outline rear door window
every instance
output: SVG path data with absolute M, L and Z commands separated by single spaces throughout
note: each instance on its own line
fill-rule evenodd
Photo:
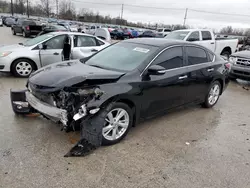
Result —
M 212 37 L 210 32 L 208 31 L 201 31 L 202 35 L 202 40 L 212 40 Z
M 186 47 L 186 51 L 188 63 L 188 65 L 195 65 L 209 62 L 206 51 L 201 48 L 195 47 Z
M 76 37 L 76 38 L 74 42 L 74 46 L 77 47 L 86 47 L 97 46 L 97 43 L 95 38 L 93 37 L 87 36 L 83 36 L 79 35 L 77 36 Z

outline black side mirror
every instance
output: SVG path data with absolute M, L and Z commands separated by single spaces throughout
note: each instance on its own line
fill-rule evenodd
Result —
M 148 74 L 151 75 L 164 75 L 165 74 L 167 70 L 163 67 L 159 65 L 153 65 L 149 67 L 148 70 Z
M 46 50 L 47 49 L 47 45 L 45 44 L 43 44 L 42 49 Z
M 42 49 L 45 50 L 47 49 L 47 45 L 45 44 L 39 44 L 38 47 L 41 51 Z

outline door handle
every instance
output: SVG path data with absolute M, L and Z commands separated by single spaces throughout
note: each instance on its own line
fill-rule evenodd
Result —
M 186 79 L 187 77 L 187 75 L 183 76 L 180 76 L 179 79 L 180 80 Z
M 212 44 L 216 44 L 213 42 L 209 43 Z
M 98 50 L 96 49 L 92 49 L 91 52 L 98 52 Z
M 206 70 L 209 72 L 213 72 L 214 70 L 214 68 L 211 68 Z
M 53 55 L 60 55 L 58 54 L 60 53 L 57 52 L 53 53 Z

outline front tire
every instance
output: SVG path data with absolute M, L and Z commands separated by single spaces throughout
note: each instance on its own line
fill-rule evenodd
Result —
M 218 101 L 221 93 L 222 87 L 219 81 L 216 81 L 212 83 L 210 87 L 206 96 L 205 101 L 203 104 L 203 107 L 208 108 L 210 108 L 214 106 Z
M 121 141 L 127 134 L 132 125 L 133 119 L 133 115 L 132 110 L 129 106 L 124 103 L 116 102 L 118 103 L 111 103 L 105 108 L 101 110 L 95 115 L 91 118 L 86 123 L 90 125 L 89 129 L 88 126 L 84 126 L 84 130 L 82 127 L 82 130 L 81 135 L 92 143 L 97 143 L 101 143 L 101 145 L 112 145 L 117 143 Z M 96 130 L 100 131 L 100 136 L 98 136 L 100 140 L 100 142 L 96 140 L 96 136 L 92 136 L 95 135 Z M 94 128 L 95 131 L 91 130 Z
M 31 60 L 25 59 L 19 59 L 15 61 L 14 61 L 12 65 L 11 70 L 14 75 L 14 76 L 19 77 L 29 77 L 29 76 L 35 69 L 35 65 Z

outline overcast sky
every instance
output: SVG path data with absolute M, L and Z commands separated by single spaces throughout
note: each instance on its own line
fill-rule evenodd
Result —
M 216 12 L 234 14 L 250 15 L 250 0 L 101 0 L 71 0 L 75 3 L 75 7 L 79 10 L 81 8 L 86 8 L 91 9 L 105 15 L 118 16 L 121 14 L 121 5 L 107 5 L 89 4 L 83 2 L 88 2 L 114 4 L 125 4 L 124 9 L 123 18 L 128 20 L 137 22 L 138 21 L 148 23 L 152 23 L 159 22 L 167 24 L 183 24 L 183 20 L 185 12 L 185 8 L 191 9 L 202 10 L 210 12 Z M 250 16 L 239 16 L 225 15 L 213 14 L 197 12 L 190 10 L 188 12 L 186 23 L 194 27 L 204 27 L 219 28 L 230 25 L 234 27 L 243 28 L 250 28 Z M 160 9 L 148 8 L 144 8 L 129 6 L 127 5 L 133 5 L 153 7 L 171 8 L 184 9 L 182 10 Z

